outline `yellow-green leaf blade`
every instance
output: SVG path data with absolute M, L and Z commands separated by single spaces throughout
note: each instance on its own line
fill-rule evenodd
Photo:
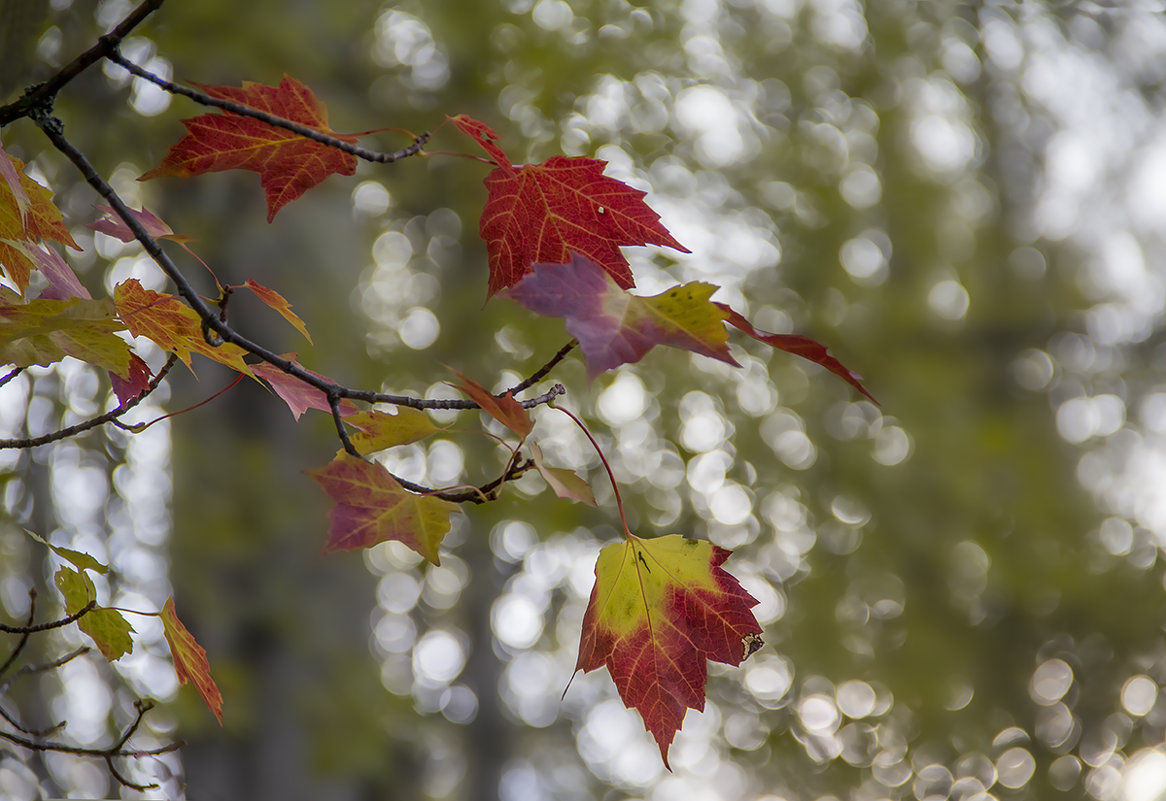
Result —
M 82 616 L 77 622 L 79 629 L 90 637 L 108 661 L 113 661 L 132 651 L 133 643 L 130 635 L 134 630 L 130 623 L 117 610 L 99 607 L 95 607 Z M 55 575 L 55 582 L 64 599 L 66 611 L 69 615 L 76 614 L 97 598 L 95 587 L 85 572 L 62 566 Z
M 371 452 L 413 443 L 445 430 L 433 422 L 431 418 L 421 410 L 405 407 L 399 407 L 396 414 L 375 410 L 363 411 L 347 417 L 344 421 L 358 429 L 351 437 L 354 446 L 362 452 Z
M 131 352 L 128 344 L 114 333 L 125 328 L 117 319 L 114 305 L 108 298 L 98 300 L 75 298 L 60 300 L 39 298 L 23 303 L 11 293 L 3 291 L 0 295 L 0 363 L 9 363 L 22 367 L 37 365 L 46 366 L 70 356 L 111 371 L 125 377 L 129 375 Z

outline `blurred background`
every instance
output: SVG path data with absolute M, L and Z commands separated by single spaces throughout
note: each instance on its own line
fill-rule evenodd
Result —
M 1166 797 L 1166 612 L 1162 550 L 1166 545 L 1165 226 L 1166 202 L 1166 22 L 1159 2 L 965 2 L 893 0 L 644 0 L 350 3 L 170 1 L 122 49 L 164 77 L 215 85 L 298 77 L 327 104 L 335 131 L 381 130 L 366 143 L 390 151 L 459 112 L 493 125 L 513 162 L 582 154 L 609 161 L 607 173 L 640 188 L 691 256 L 652 248 L 627 249 L 641 293 L 702 279 L 762 329 L 810 335 L 864 376 L 881 409 L 812 364 L 735 337 L 740 368 L 662 348 L 589 384 L 577 354 L 553 373 L 606 449 L 638 534 L 685 533 L 735 550 L 727 566 L 756 598 L 767 645 L 737 670 L 712 666 L 705 713 L 689 713 L 666 771 L 637 714 L 623 708 L 605 671 L 576 677 L 566 695 L 597 549 L 618 535 L 612 493 L 594 453 L 563 416 L 538 411 L 535 436 L 551 464 L 586 472 L 601 502 L 598 510 L 556 499 L 531 475 L 496 502 L 457 514 L 438 569 L 395 545 L 322 558 L 327 501 L 302 471 L 324 465 L 337 447 L 327 416 L 312 412 L 296 425 L 281 401 L 248 382 L 208 406 L 130 437 L 113 428 L 32 452 L 1 451 L 0 600 L 6 620 L 23 619 L 31 586 L 50 599 L 52 567 L 21 526 L 110 561 L 117 575 L 99 587 L 120 606 L 157 609 L 172 591 L 180 615 L 206 648 L 226 702 L 221 730 L 188 687 L 178 692 L 159 627 L 141 618 L 136 651 L 111 667 L 90 658 L 13 686 L 5 704 L 34 725 L 67 718 L 69 738 L 85 746 L 107 743 L 141 695 L 165 700 L 139 742 L 187 740 L 180 756 L 133 761 L 126 774 L 162 785 L 145 797 L 201 799 L 561 799 L 761 801 L 1082 797 L 1142 801 Z M 347 385 L 451 397 L 445 363 L 496 389 L 514 384 L 567 341 L 561 321 L 535 318 L 506 299 L 486 300 L 485 248 L 477 235 L 485 166 L 440 153 L 330 179 L 266 224 L 262 193 L 252 173 L 136 182 L 202 109 L 98 65 L 68 87 L 55 106 L 69 136 L 128 199 L 160 213 L 228 283 L 253 278 L 285 294 L 310 327 L 314 348 L 268 310 L 236 296 L 232 320 L 248 333 Z M 133 8 L 123 0 L 0 3 L 0 94 L 6 101 L 80 52 Z M 85 252 L 69 256 L 94 294 L 132 276 L 159 290 L 166 282 L 137 248 L 89 232 L 94 194 L 25 120 L 4 129 L 4 146 L 52 188 Z M 97 374 L 74 363 L 28 372 L 0 392 L 0 437 L 49 431 L 110 404 Z M 389 452 L 390 469 L 431 485 L 482 483 L 500 472 L 505 456 L 464 413 L 447 436 Z M 129 797 L 100 763 L 0 746 L 0 797 Z M 203 361 L 195 378 L 180 371 L 133 418 L 144 421 L 213 395 L 230 377 Z M 429 148 L 478 155 L 476 146 L 445 126 Z M 76 635 L 41 639 L 29 660 L 63 654 Z M 212 284 L 192 258 L 171 250 L 208 295 Z

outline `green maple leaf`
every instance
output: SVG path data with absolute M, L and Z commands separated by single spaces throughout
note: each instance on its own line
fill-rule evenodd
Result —
M 423 411 L 407 407 L 399 407 L 395 415 L 376 410 L 363 411 L 344 418 L 345 422 L 358 429 L 351 437 L 354 446 L 364 452 L 377 451 L 422 440 L 445 429 L 435 424 Z
M 118 320 L 113 302 L 107 298 L 99 300 L 72 298 L 61 300 L 39 298 L 24 303 L 10 291 L 0 290 L 0 363 L 10 363 L 17 366 L 48 365 L 70 356 L 109 370 L 125 378 L 130 374 L 131 352 L 128 344 L 114 333 L 126 327 Z
M 130 635 L 135 630 L 118 610 L 99 607 L 94 607 L 77 621 L 79 629 L 93 640 L 107 660 L 114 661 L 132 651 L 133 643 Z M 70 615 L 75 614 L 96 599 L 96 590 L 91 580 L 85 572 L 62 566 L 55 575 L 55 581 L 64 598 L 66 611 Z

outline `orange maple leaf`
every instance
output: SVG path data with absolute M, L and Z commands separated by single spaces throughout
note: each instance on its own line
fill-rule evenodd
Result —
M 457 127 L 480 144 L 499 166 L 484 179 L 489 196 L 480 221 L 480 234 L 486 243 L 490 269 L 489 296 L 516 283 L 538 262 L 562 263 L 568 260 L 572 251 L 583 254 L 604 268 L 623 289 L 635 285 L 628 263 L 620 251 L 620 246 L 659 245 L 689 253 L 661 223 L 658 215 L 643 200 L 646 194 L 602 173 L 607 162 L 590 158 L 555 156 L 542 163 L 514 167 L 493 140 L 498 136 L 489 127 L 463 114 L 451 119 Z
M 750 609 L 758 603 L 721 566 L 731 552 L 704 541 L 690 540 L 677 534 L 651 539 L 629 538 L 625 542 L 609 544 L 600 553 L 595 567 L 596 581 L 585 613 L 576 670 L 590 671 L 606 665 L 626 706 L 637 709 L 656 740 L 666 767 L 668 749 L 689 708 L 704 709 L 708 659 L 736 666 L 761 645 L 759 625 Z
M 167 176 L 187 177 L 208 172 L 236 169 L 258 172 L 267 198 L 269 223 L 281 208 L 333 174 L 351 175 L 355 173 L 356 156 L 250 117 L 225 112 L 207 114 L 182 121 L 188 132 L 170 151 L 159 165 L 141 176 L 138 180 Z M 355 136 L 337 134 L 328 127 L 326 108 L 304 84 L 285 74 L 278 87 L 246 81 L 241 87 L 195 85 L 212 97 L 232 101 L 317 130 L 349 143 L 358 141 Z
M 216 717 L 221 725 L 223 698 L 210 672 L 206 653 L 193 636 L 177 617 L 173 596 L 167 600 L 159 616 L 163 624 L 165 638 L 169 646 L 180 686 L 189 682 L 194 684 L 204 702 Z
M 217 346 L 208 343 L 203 333 L 199 315 L 178 297 L 145 289 L 137 279 L 128 279 L 115 287 L 114 302 L 120 319 L 132 335 L 146 337 L 165 350 L 175 353 L 187 366 L 191 368 L 191 353 L 195 352 L 254 378 L 251 368 L 244 360 L 247 351 L 228 342 Z
M 455 370 L 448 368 L 462 383 L 450 383 L 454 387 L 465 394 L 480 406 L 482 411 L 493 417 L 519 436 L 524 438 L 529 435 L 533 427 L 533 422 L 530 418 L 528 410 L 510 393 L 496 397 L 480 384 Z

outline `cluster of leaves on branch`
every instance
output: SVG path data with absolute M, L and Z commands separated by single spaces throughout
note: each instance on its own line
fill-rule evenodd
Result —
M 132 650 L 132 627 L 122 613 L 160 617 L 180 683 L 194 682 L 211 711 L 221 720 L 222 697 L 210 676 L 206 654 L 176 615 L 173 598 L 169 599 L 159 613 L 149 613 L 99 606 L 97 592 L 89 573 L 106 574 L 110 569 L 88 554 L 49 543 L 30 531 L 31 536 L 49 548 L 63 564 L 55 571 L 54 580 L 63 597 L 65 617 L 45 623 L 35 623 L 37 594 L 30 590 L 28 617 L 22 625 L 0 624 L 0 633 L 16 637 L 15 643 L 0 667 L 0 699 L 4 696 L 15 681 L 23 677 L 58 669 L 89 651 L 88 647 L 77 648 L 48 663 L 16 666 L 31 637 L 74 624 L 91 638 L 106 659 L 115 660 Z M 67 726 L 65 721 L 37 728 L 25 724 L 0 706 L 0 715 L 13 731 L 0 729 L 0 738 L 35 751 L 51 751 L 105 760 L 112 776 L 124 786 L 143 791 L 154 786 L 135 783 L 120 771 L 115 760 L 155 756 L 174 751 L 183 746 L 179 740 L 148 749 L 128 745 L 154 703 L 140 700 L 135 703 L 136 716 L 112 745 L 105 747 L 82 747 L 49 738 Z
M 180 236 L 149 210 L 131 210 L 65 135 L 63 125 L 50 114 L 52 97 L 83 67 L 104 57 L 172 93 L 218 109 L 183 121 L 186 133 L 142 180 L 229 170 L 256 171 L 266 195 L 269 221 L 287 204 L 333 174 L 353 175 L 358 157 L 383 164 L 426 154 L 427 132 L 399 151 L 378 154 L 329 129 L 325 105 L 302 83 L 286 75 L 277 87 L 247 82 L 240 87 L 171 84 L 121 57 L 116 44 L 162 1 L 147 0 L 130 17 L 51 81 L 0 110 L 0 124 L 27 116 L 97 192 L 95 230 L 143 246 L 175 288 L 171 293 L 148 290 L 133 278 L 116 285 L 111 297 L 93 299 L 53 244 L 77 248 L 47 190 L 23 172 L 24 165 L 0 150 L 0 263 L 7 286 L 0 287 L 0 362 L 13 365 L 7 379 L 26 367 L 76 358 L 108 372 L 118 404 L 110 413 L 54 434 L 0 442 L 0 447 L 32 447 L 109 422 L 135 431 L 120 418 L 154 389 L 176 358 L 193 370 L 197 353 L 271 389 L 298 418 L 309 409 L 327 412 L 333 419 L 341 450 L 326 465 L 307 471 L 334 503 L 323 551 L 344 551 L 398 540 L 435 565 L 457 503 L 493 501 L 507 483 L 534 469 L 560 497 L 595 504 L 588 482 L 571 469 L 547 466 L 532 435 L 532 409 L 554 405 L 565 388 L 556 384 L 523 401 L 517 395 L 536 387 L 577 345 L 591 377 L 642 358 L 657 344 L 679 348 L 736 365 L 728 346 L 729 328 L 824 366 L 868 395 L 858 378 L 811 339 L 759 331 L 735 309 L 711 299 L 718 287 L 695 281 L 649 297 L 634 294 L 635 279 L 620 247 L 658 245 L 688 253 L 644 201 L 645 193 L 604 174 L 605 161 L 557 155 L 539 164 L 513 165 L 488 125 L 461 114 L 437 121 L 465 134 L 487 153 L 486 200 L 479 226 L 488 259 L 487 296 L 503 295 L 536 314 L 563 318 L 571 339 L 527 380 L 496 394 L 457 372 L 451 383 L 467 397 L 451 402 L 346 387 L 240 334 L 228 316 L 231 293 L 250 290 L 310 340 L 308 328 L 281 294 L 248 278 L 234 285 L 214 278 L 215 300 L 204 300 L 175 259 L 199 259 Z M 638 710 L 665 758 L 687 709 L 703 709 L 707 660 L 737 665 L 761 645 L 760 627 L 750 610 L 756 603 L 722 567 L 730 552 L 680 535 L 641 539 L 623 525 L 625 539 L 602 549 L 595 568 L 596 583 L 585 615 L 577 669 L 607 667 L 625 704 Z M 495 479 L 473 487 L 424 487 L 392 474 L 370 455 L 443 432 L 424 412 L 434 409 L 479 409 L 506 426 L 510 456 Z M 91 557 L 50 546 L 74 566 L 61 566 L 56 579 L 69 615 L 86 611 L 78 623 L 110 660 L 132 649 L 131 627 L 120 611 L 99 606 L 88 572 L 105 570 Z M 180 680 L 192 682 L 217 717 L 222 703 L 203 652 L 176 617 L 171 599 L 160 612 Z M 141 354 L 161 350 L 171 356 L 155 373 Z M 566 412 L 595 441 L 577 416 Z M 183 252 L 162 248 L 167 240 Z

